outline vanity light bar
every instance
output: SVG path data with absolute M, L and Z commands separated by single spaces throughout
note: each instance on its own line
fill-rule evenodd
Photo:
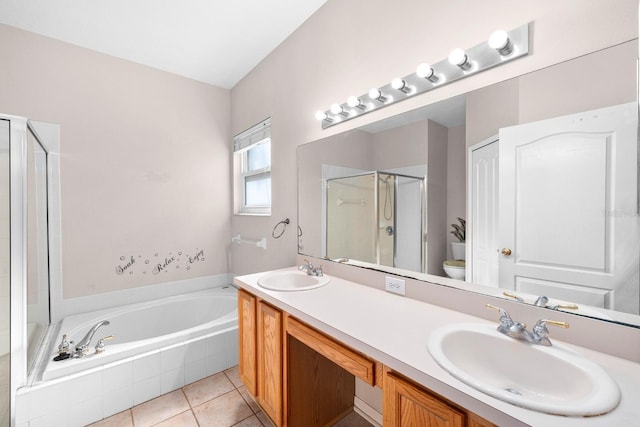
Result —
M 406 99 L 426 92 L 443 85 L 513 60 L 529 54 L 529 23 L 508 32 L 501 30 L 494 32 L 487 41 L 469 49 L 454 49 L 447 59 L 431 65 L 420 64 L 415 72 L 403 78 L 397 78 L 388 84 L 378 88 L 372 88 L 368 93 L 358 97 L 352 96 L 343 104 L 334 104 L 329 110 L 316 112 L 316 117 L 321 123 L 322 129 L 324 129 Z

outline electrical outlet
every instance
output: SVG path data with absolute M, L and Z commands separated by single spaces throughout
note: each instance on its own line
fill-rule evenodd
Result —
M 391 277 L 385 277 L 385 290 L 394 293 L 405 296 L 405 280 Z

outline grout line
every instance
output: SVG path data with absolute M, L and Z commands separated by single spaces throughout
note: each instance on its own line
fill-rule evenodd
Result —
M 184 386 L 180 388 L 187 402 L 189 407 L 189 411 L 191 412 L 193 418 L 196 422 L 197 426 L 200 427 L 200 423 L 194 411 L 190 401 L 189 400 L 184 390 L 185 387 Z M 209 377 L 204 377 L 207 378 Z

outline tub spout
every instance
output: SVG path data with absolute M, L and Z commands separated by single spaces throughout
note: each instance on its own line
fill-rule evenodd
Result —
M 74 357 L 83 357 L 88 351 L 90 343 L 94 335 L 98 329 L 102 326 L 106 326 L 110 324 L 110 322 L 106 320 L 103 320 L 94 325 L 80 341 L 76 344 L 75 349 Z

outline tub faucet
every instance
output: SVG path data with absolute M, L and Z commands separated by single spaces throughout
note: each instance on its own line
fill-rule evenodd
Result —
M 106 320 L 103 320 L 94 325 L 80 341 L 76 344 L 75 349 L 74 357 L 79 358 L 77 357 L 82 357 L 86 355 L 89 349 L 89 345 L 94 335 L 98 329 L 102 326 L 106 326 L 110 324 L 110 322 Z

